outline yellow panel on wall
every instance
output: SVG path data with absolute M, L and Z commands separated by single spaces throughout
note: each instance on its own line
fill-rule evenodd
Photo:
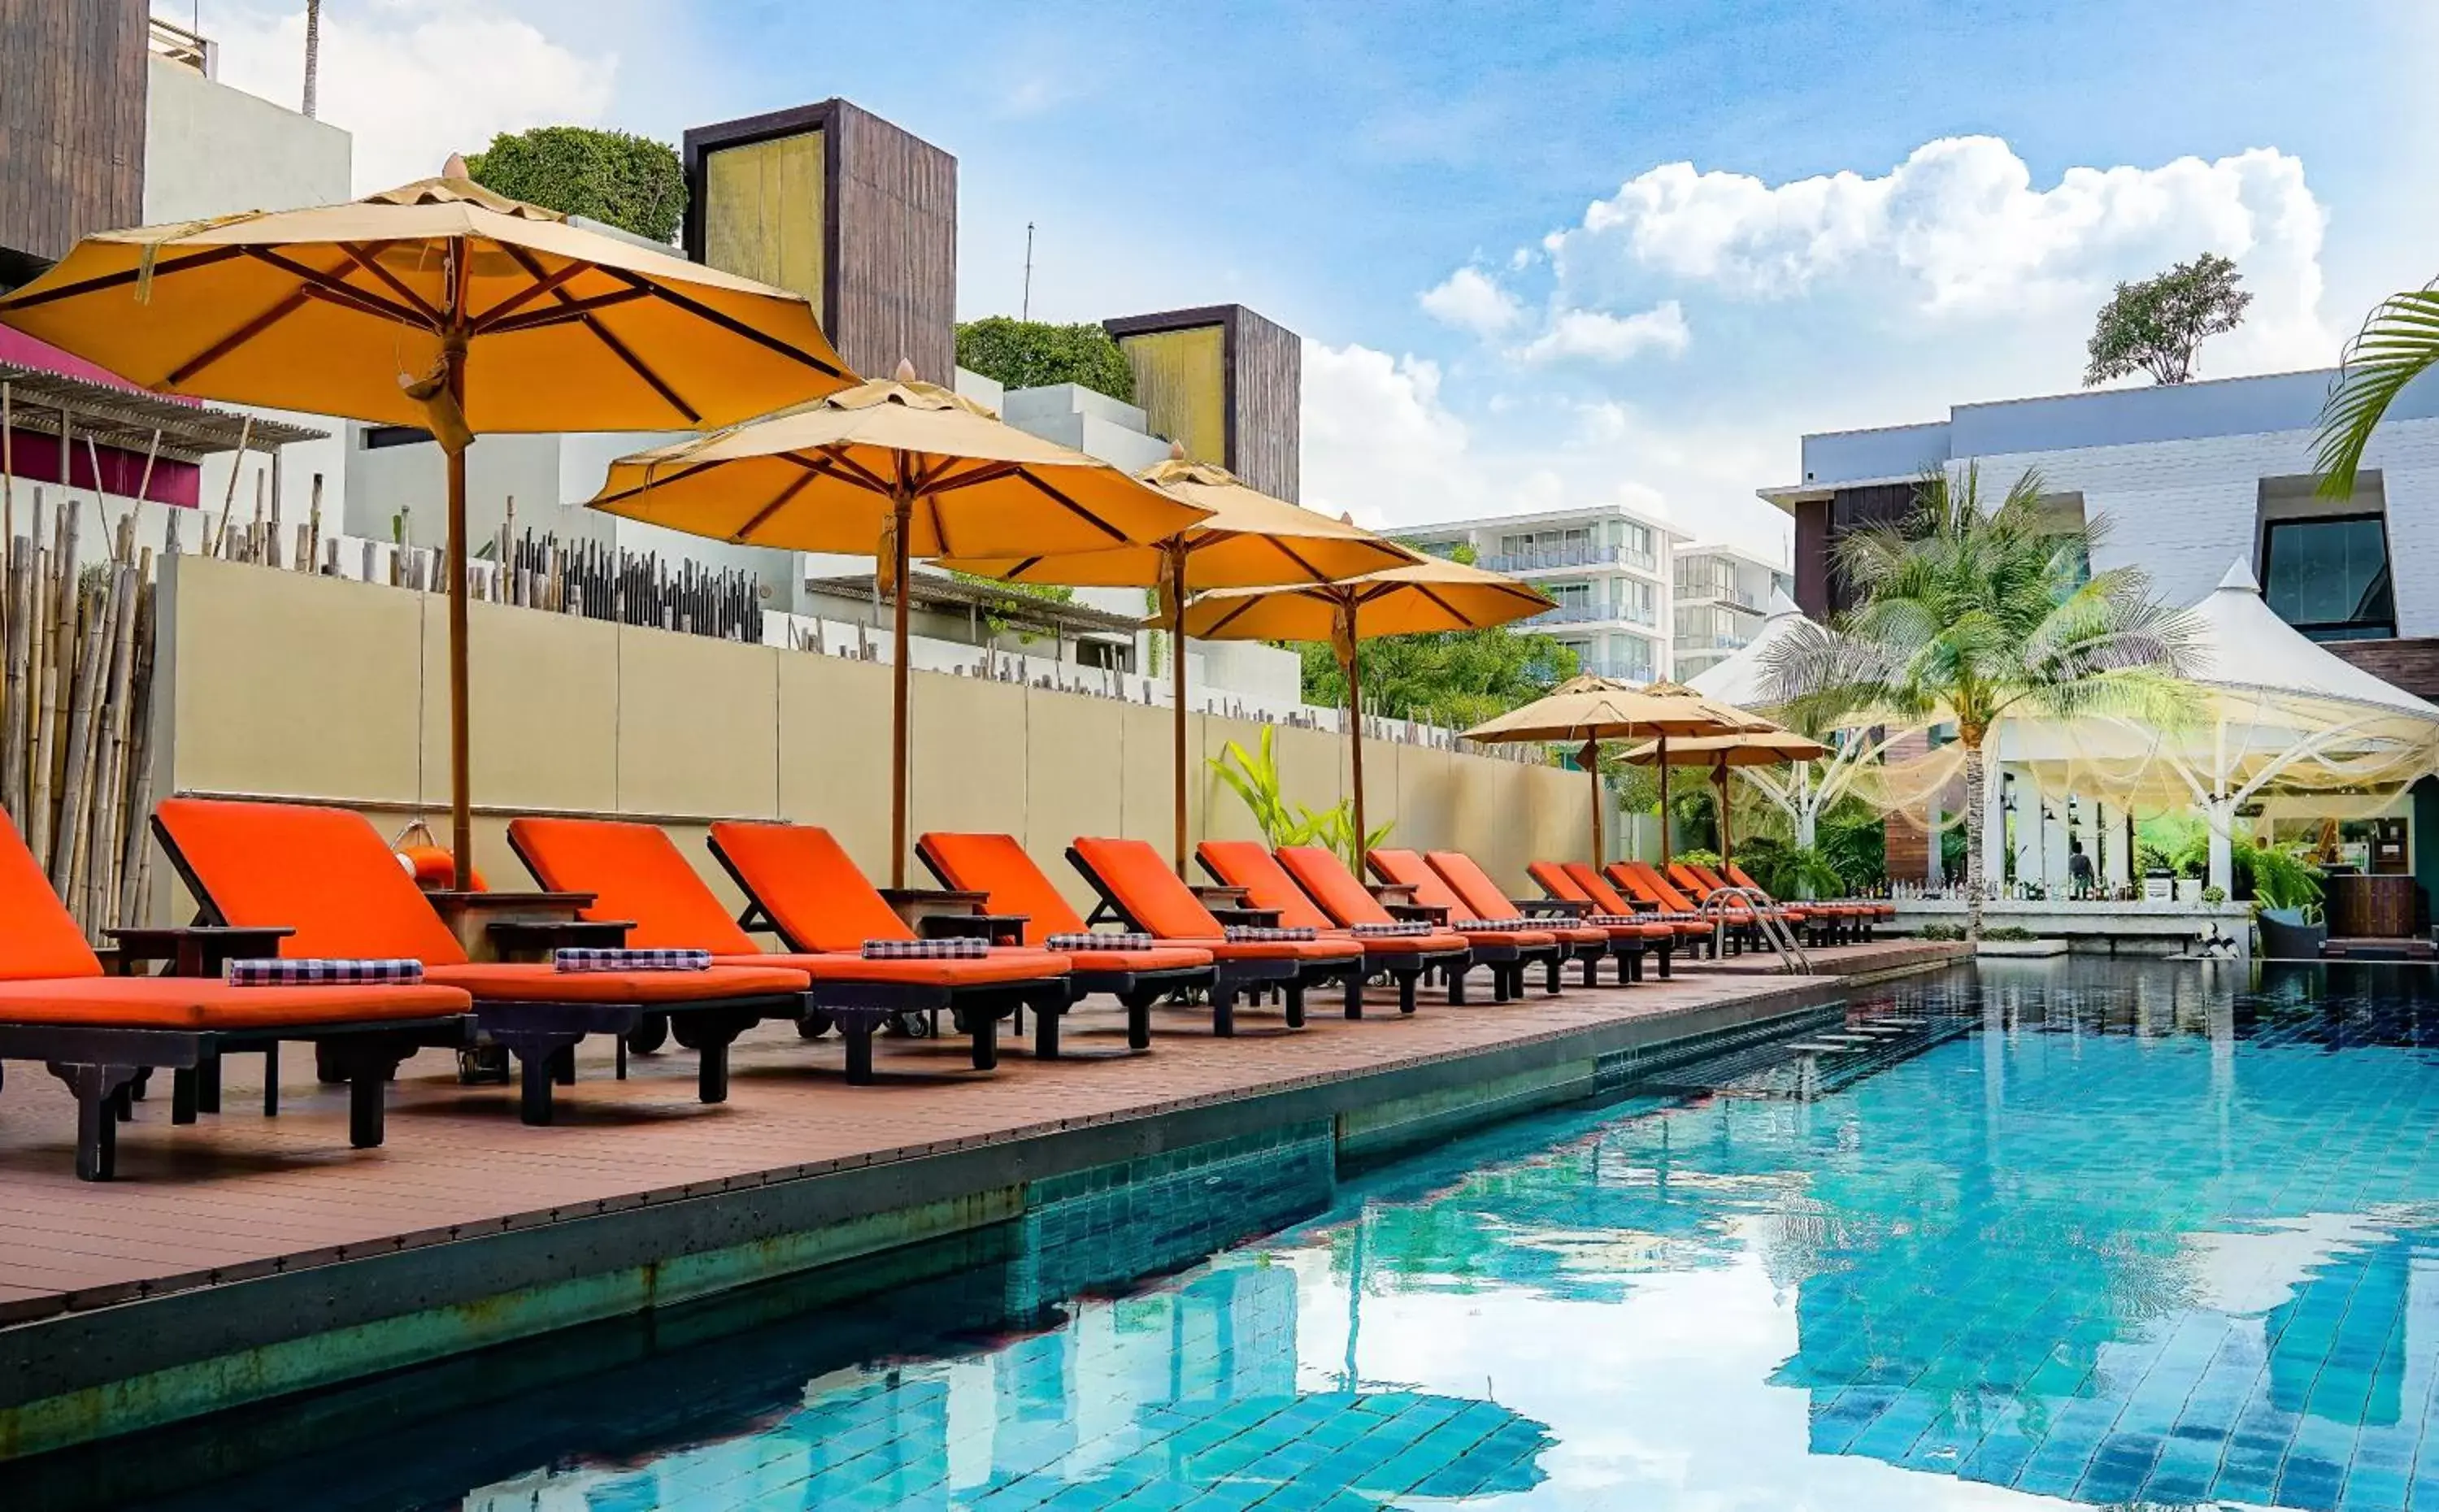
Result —
M 1124 337 L 1120 343 L 1134 372 L 1136 403 L 1146 411 L 1151 430 L 1181 443 L 1193 460 L 1226 465 L 1225 396 L 1225 347 L 1223 328 L 1213 326 Z
M 718 150 L 707 156 L 703 222 L 705 260 L 713 267 L 804 294 L 827 321 L 824 300 L 825 138 L 819 131 Z

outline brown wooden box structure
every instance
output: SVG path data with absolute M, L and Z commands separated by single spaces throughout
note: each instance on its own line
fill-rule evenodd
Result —
M 62 255 L 84 234 L 135 224 L 142 219 L 142 178 L 146 139 L 148 13 L 145 0 L 0 0 L 0 57 L 8 66 L 0 86 L 0 289 L 24 281 Z
M 1224 467 L 1256 489 L 1290 502 L 1299 501 L 1301 337 L 1242 305 L 1221 305 L 1112 319 L 1104 327 L 1127 353 L 1135 373 L 1136 403 L 1146 411 L 1151 430 L 1181 443 L 1192 458 Z

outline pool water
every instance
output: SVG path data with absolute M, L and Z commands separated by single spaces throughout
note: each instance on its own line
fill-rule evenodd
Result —
M 192 1493 L 179 1506 L 453 1506 L 506 1512 L 901 1507 L 1130 1512 L 1175 1508 L 2013 1508 L 2066 1503 L 2439 1509 L 2439 994 L 2415 968 L 2238 968 L 2030 962 L 1889 984 L 1854 1008 L 1960 1030 L 1825 1095 L 1753 1095 L 1749 1058 L 1704 1091 L 1702 1066 L 1671 1072 L 1666 1094 L 1525 1120 L 1337 1183 L 1325 1214 L 1162 1280 L 1073 1299 L 1011 1323 L 1005 1274 L 977 1274 L 666 1355 L 420 1430 L 397 1453 L 329 1452 Z

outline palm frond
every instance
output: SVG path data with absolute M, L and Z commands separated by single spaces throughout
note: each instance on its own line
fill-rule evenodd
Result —
M 2439 284 L 2392 296 L 2376 309 L 2349 345 L 2323 404 L 2315 448 L 2315 470 L 2322 474 L 2321 493 L 2337 499 L 2351 496 L 2364 453 L 2379 421 L 2402 389 L 2439 361 Z

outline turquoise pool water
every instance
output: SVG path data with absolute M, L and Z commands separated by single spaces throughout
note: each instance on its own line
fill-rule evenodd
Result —
M 412 1432 L 410 1450 L 314 1456 L 196 1493 L 180 1506 L 454 1506 L 507 1512 L 900 1507 L 1132 1512 L 1175 1508 L 2009 1508 L 2064 1504 L 2439 1508 L 2439 993 L 2411 969 L 2110 968 L 2028 963 L 1886 987 L 1855 1009 L 1963 1031 L 1811 1099 L 1702 1090 L 1764 1085 L 1750 1060 L 1674 1071 L 1660 1094 L 1521 1122 L 1324 1189 L 1321 1216 L 1165 1279 L 1076 1296 L 1041 1291 L 1162 1214 L 1080 1219 L 1005 1267 L 689 1348 Z

